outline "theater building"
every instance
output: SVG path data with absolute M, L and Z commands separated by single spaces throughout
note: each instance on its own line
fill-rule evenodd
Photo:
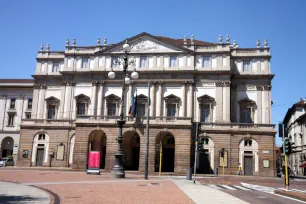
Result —
M 225 148 L 225 174 L 236 174 L 240 162 L 244 175 L 275 176 L 275 130 L 271 120 L 271 82 L 273 78 L 270 68 L 270 51 L 266 40 L 261 48 L 258 40 L 255 48 L 239 48 L 235 40 L 232 44 L 228 36 L 223 41 L 221 35 L 216 43 L 205 42 L 191 38 L 176 39 L 143 33 L 127 39 L 131 47 L 129 57 L 135 59 L 135 66 L 128 66 L 129 75 L 136 69 L 140 78 L 125 86 L 123 109 L 126 121 L 123 131 L 124 166 L 126 170 L 144 171 L 145 157 L 145 143 L 148 100 L 148 81 L 150 85 L 149 173 L 159 169 L 159 151 L 158 144 L 162 143 L 162 172 L 183 173 L 194 164 L 195 123 L 200 122 L 199 138 L 204 141 L 204 150 L 198 153 L 198 173 L 211 173 L 221 165 L 219 151 Z M 106 38 L 101 43 L 99 38 L 95 46 L 78 46 L 75 40 L 67 41 L 64 51 L 51 51 L 49 44 L 38 51 L 36 69 L 34 74 L 33 105 L 30 119 L 24 119 L 21 124 L 18 162 L 18 166 L 46 166 L 69 167 L 73 169 L 87 169 L 88 151 L 101 151 L 101 169 L 112 170 L 117 146 L 116 138 L 119 131 L 117 123 L 121 109 L 122 91 L 122 66 L 116 63 L 123 54 L 122 46 L 124 41 L 108 45 Z M 137 94 L 137 117 L 129 117 L 129 110 L 132 103 L 131 98 Z M 108 73 L 113 70 L 116 74 L 115 79 L 108 79 Z

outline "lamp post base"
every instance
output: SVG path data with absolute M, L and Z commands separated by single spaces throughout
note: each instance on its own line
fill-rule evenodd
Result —
M 116 152 L 115 157 L 115 163 L 111 173 L 111 177 L 114 178 L 125 178 L 125 172 L 123 167 L 122 160 L 123 154 L 120 152 Z

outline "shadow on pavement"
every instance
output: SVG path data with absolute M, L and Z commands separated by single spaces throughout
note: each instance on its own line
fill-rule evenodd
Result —
M 23 196 L 13 195 L 1 194 L 0 197 L 0 203 L 23 203 L 27 201 L 27 202 L 32 201 L 39 201 L 44 199 L 41 198 L 34 197 L 28 196 Z

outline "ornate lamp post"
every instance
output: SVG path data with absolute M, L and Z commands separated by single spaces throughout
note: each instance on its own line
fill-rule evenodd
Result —
M 129 65 L 135 65 L 135 61 L 134 59 L 130 59 L 128 58 L 128 54 L 130 50 L 130 46 L 127 41 L 127 38 L 126 41 L 124 45 L 123 44 L 124 57 L 117 60 L 116 64 L 123 65 L 123 81 L 122 90 L 121 105 L 121 109 L 120 118 L 117 122 L 119 127 L 119 134 L 117 138 L 118 146 L 117 152 L 115 154 L 115 162 L 112 171 L 112 177 L 117 178 L 125 178 L 125 174 L 123 164 L 123 153 L 122 149 L 123 137 L 122 133 L 123 131 L 123 127 L 126 122 L 124 119 L 124 97 L 125 85 L 130 83 L 131 82 L 129 77 L 127 73 L 127 69 Z M 135 69 L 134 70 L 131 75 L 132 79 L 138 79 L 139 76 Z M 115 73 L 112 69 L 108 74 L 109 79 L 114 79 L 115 77 Z

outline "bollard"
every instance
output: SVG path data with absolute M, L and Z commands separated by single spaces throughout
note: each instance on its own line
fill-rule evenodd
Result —
M 214 173 L 216 175 L 218 175 L 218 168 L 216 166 Z
M 186 171 L 186 180 L 191 180 L 192 178 L 192 169 L 191 168 L 187 168 Z

